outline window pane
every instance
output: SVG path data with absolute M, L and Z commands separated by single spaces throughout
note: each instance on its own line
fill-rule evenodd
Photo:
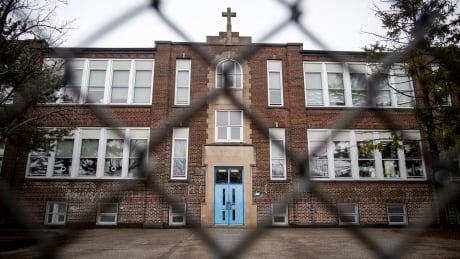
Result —
M 306 83 L 306 88 L 309 89 L 322 89 L 321 74 L 322 73 L 316 72 L 318 73 L 307 72 L 309 73 L 305 73 Z
M 352 90 L 359 89 L 357 90 L 362 90 L 366 89 L 366 75 L 364 74 L 356 73 L 354 74 L 350 74 L 351 84 L 351 85 Z
M 375 104 L 378 106 L 391 106 L 391 102 L 390 91 L 388 90 L 378 90 L 375 92 L 376 96 L 374 98 Z
M 228 112 L 222 112 L 218 111 L 216 114 L 216 122 L 217 126 L 223 126 L 228 125 Z
M 280 105 L 282 104 L 281 95 L 281 90 L 270 90 L 270 103 L 271 105 L 276 104 Z
M 135 88 L 134 91 L 134 103 L 148 103 L 150 102 L 151 94 L 151 89 L 149 88 Z
M 241 130 L 241 128 L 232 127 L 231 130 L 231 140 L 240 140 L 241 138 L 240 134 Z
M 29 171 L 29 175 L 32 176 L 46 176 L 47 169 L 48 165 L 48 156 L 31 156 L 30 158 Z
M 187 141 L 183 139 L 175 139 L 174 142 L 174 158 L 186 158 L 186 153 L 187 145 L 186 147 Z
M 398 159 L 397 149 L 391 147 L 391 142 L 382 142 L 382 149 L 381 151 L 383 160 L 384 159 Z
M 74 140 L 72 139 L 68 139 L 66 140 L 58 141 L 56 149 L 56 156 L 59 157 L 72 157 L 73 151 L 73 146 Z
M 81 153 L 81 157 L 97 157 L 98 150 L 98 146 L 99 142 L 97 139 L 83 139 L 82 142 Z
M 242 183 L 242 174 L 241 170 L 237 169 L 231 169 L 230 172 L 230 184 L 237 184 Z
M 173 164 L 173 177 L 176 177 L 185 176 L 186 169 L 185 167 L 186 161 L 185 157 L 184 159 L 180 158 L 175 158 Z
M 152 71 L 150 70 L 138 70 L 136 71 L 135 80 L 135 87 L 144 87 L 149 88 L 151 87 L 151 83 Z
M 123 155 L 123 140 L 119 139 L 114 139 L 110 140 L 111 139 L 107 140 L 106 149 L 106 157 L 122 157 Z
M 391 160 L 385 160 L 387 161 L 383 161 L 384 175 L 387 178 L 398 178 L 399 176 L 399 167 L 397 161 Z
M 188 103 L 189 101 L 188 92 L 189 94 L 189 88 L 183 88 L 181 87 L 176 89 L 176 103 L 180 104 L 184 103 Z
M 310 172 L 313 177 L 327 177 L 328 175 L 328 168 L 327 147 L 326 142 L 315 141 L 311 141 L 313 142 L 310 142 L 310 150 L 309 148 L 310 156 L 311 158 L 309 162 L 310 168 Z
M 81 69 L 76 69 L 72 70 L 71 80 L 70 83 L 72 86 L 76 86 L 80 87 L 81 85 L 83 70 Z
M 307 90 L 307 104 L 310 105 L 322 105 L 323 103 L 323 94 L 322 90 Z
M 113 72 L 113 79 L 112 86 L 117 87 L 128 87 L 129 81 L 129 71 L 127 70 L 116 70 L 114 71 Z
M 128 94 L 128 88 L 120 88 L 116 87 L 118 88 L 112 88 L 112 92 L 111 101 L 113 103 L 125 103 L 127 102 Z
M 102 87 L 98 87 L 96 88 L 92 88 L 88 89 L 88 97 L 87 102 L 90 103 L 101 103 L 103 102 L 104 94 L 104 88 Z
M 104 176 L 121 176 L 122 170 L 122 163 L 123 159 L 121 158 L 106 158 L 105 161 L 104 172 Z
M 97 86 L 104 87 L 105 85 L 105 77 L 106 71 L 104 70 L 91 70 L 90 73 L 89 82 L 89 86 Z
M 187 71 L 178 71 L 177 78 L 177 85 L 180 86 L 188 86 L 190 85 L 189 78 L 189 72 Z
M 343 89 L 344 87 L 343 78 L 343 74 L 341 73 L 327 73 L 328 83 L 328 88 L 331 89 Z
M 271 152 L 272 158 L 284 158 L 283 142 L 285 141 L 281 140 L 272 140 L 272 143 L 271 148 L 272 148 Z
M 218 127 L 217 129 L 217 133 L 218 139 L 227 139 L 227 128 L 225 127 Z
M 56 158 L 55 161 L 53 169 L 53 176 L 69 176 L 70 174 L 70 170 L 72 166 L 72 158 Z
M 230 124 L 228 125 L 237 126 L 241 125 L 241 112 L 239 111 L 233 111 L 228 113 L 230 113 Z
M 269 79 L 270 89 L 281 89 L 281 80 L 280 73 L 278 72 L 269 72 Z

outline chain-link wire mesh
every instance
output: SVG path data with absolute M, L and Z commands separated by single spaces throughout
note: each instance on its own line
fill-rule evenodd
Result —
M 221 96 L 225 96 L 230 99 L 233 104 L 243 111 L 244 116 L 251 121 L 256 128 L 268 138 L 270 138 L 268 123 L 255 114 L 248 106 L 238 99 L 230 88 L 229 70 L 224 72 L 224 88 L 215 88 L 204 95 L 193 100 L 189 108 L 178 114 L 170 117 L 164 125 L 151 136 L 148 149 L 153 149 L 158 145 L 182 122 L 192 117 L 204 107 Z M 281 199 L 276 203 L 289 204 L 306 193 L 310 193 L 326 206 L 327 210 L 335 215 L 339 213 L 331 199 L 311 177 L 308 164 L 308 157 L 293 150 L 290 146 L 286 146 L 286 156 L 295 165 L 293 170 L 295 176 L 290 184 L 293 188 L 286 188 L 293 191 L 284 193 Z M 362 246 L 374 252 L 375 256 L 381 258 L 393 258 L 400 257 L 417 239 L 435 221 L 437 216 L 431 211 L 421 210 L 416 213 L 423 216 L 423 221 L 410 225 L 410 229 L 405 236 L 390 249 L 384 248 L 358 226 L 346 228 L 355 238 L 361 241 Z M 428 18 L 418 24 L 415 33 L 415 39 L 406 46 L 401 52 L 388 54 L 381 62 L 381 69 L 372 76 L 368 78 L 366 103 L 362 108 L 350 109 L 346 110 L 341 118 L 333 123 L 329 128 L 336 129 L 345 129 L 364 110 L 373 103 L 379 81 L 378 75 L 396 63 L 401 62 L 403 58 L 423 37 L 426 27 L 430 25 Z M 218 258 L 234 258 L 243 254 L 272 224 L 272 220 L 269 216 L 258 220 L 258 226 L 240 240 L 238 245 L 231 250 L 225 249 L 202 228 L 200 222 L 193 218 L 188 218 L 187 222 L 208 246 Z M 147 8 L 154 12 L 168 27 L 179 35 L 187 42 L 192 42 L 184 29 L 176 25 L 161 9 L 161 1 L 153 0 L 149 6 L 141 5 L 135 7 L 104 25 L 81 44 L 87 45 L 110 32 L 128 20 L 134 19 Z M 55 257 L 62 246 L 74 240 L 87 225 L 93 215 L 88 213 L 80 217 L 81 224 L 75 224 L 64 229 L 58 240 L 54 239 L 44 239 L 38 234 L 32 237 L 40 244 L 41 250 L 40 258 L 50 258 Z M 300 32 L 323 49 L 330 49 L 314 33 L 302 24 L 299 19 L 302 13 L 300 0 L 290 4 L 282 0 L 277 1 L 290 12 L 290 16 L 273 28 L 268 28 L 260 42 L 278 33 L 290 25 L 296 26 Z M 27 219 L 27 209 L 16 194 L 12 187 L 2 182 L 0 188 L 0 197 L 2 203 L 26 229 L 36 229 Z M 165 190 L 162 184 L 155 179 L 150 173 L 155 169 L 144 160 L 145 156 L 141 155 L 140 169 L 147 185 L 158 194 L 169 204 L 173 204 L 177 198 Z M 436 188 L 436 202 L 439 207 L 444 207 L 455 197 L 459 190 L 457 185 L 445 184 L 440 188 Z M 108 113 L 102 106 L 89 106 L 94 114 L 107 126 L 115 129 L 122 127 L 122 123 Z M 99 199 L 98 202 L 106 202 L 120 199 L 119 194 L 132 189 L 136 186 L 129 182 L 123 182 L 117 187 L 111 188 L 109 196 Z M 215 67 L 218 63 L 203 45 L 191 44 L 191 48 L 211 67 Z M 234 59 L 240 62 L 259 50 L 261 45 L 255 44 L 250 44 L 240 49 Z M 376 112 L 376 116 L 383 121 L 389 130 L 398 130 L 397 124 L 391 116 L 383 112 Z M 78 50 L 57 49 L 58 55 L 69 60 L 79 55 Z M 330 52 L 329 59 L 334 62 L 346 62 L 343 57 Z M 447 159 L 454 159 L 460 151 L 457 149 L 448 154 Z M 67 76 L 71 73 L 71 67 L 66 65 Z M 124 138 L 124 132 L 118 131 L 119 138 Z M 438 165 L 433 166 L 435 174 Z M 145 154 L 146 150 L 138 150 Z

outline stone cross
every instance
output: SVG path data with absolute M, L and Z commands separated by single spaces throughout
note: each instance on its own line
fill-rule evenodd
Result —
M 231 8 L 227 8 L 227 11 L 226 12 L 222 12 L 222 17 L 227 17 L 227 35 L 231 34 L 231 29 L 232 31 L 231 24 L 231 17 L 236 17 L 236 13 L 235 12 L 231 12 Z

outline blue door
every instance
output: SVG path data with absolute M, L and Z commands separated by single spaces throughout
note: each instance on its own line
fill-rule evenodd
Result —
M 215 167 L 215 187 L 214 214 L 215 224 L 222 224 L 226 225 L 239 224 L 243 224 L 244 222 L 243 182 L 243 167 Z

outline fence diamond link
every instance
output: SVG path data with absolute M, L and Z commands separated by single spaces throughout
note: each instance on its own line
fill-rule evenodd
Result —
M 230 89 L 228 75 L 230 71 L 226 70 L 224 74 L 225 87 L 212 89 L 206 94 L 193 100 L 190 108 L 178 115 L 171 116 L 163 126 L 150 139 L 150 148 L 154 148 L 159 144 L 183 121 L 191 117 L 209 103 L 221 96 L 227 96 L 233 104 L 243 111 L 244 116 L 252 122 L 259 131 L 269 138 L 269 128 L 264 120 L 253 113 L 251 109 L 239 100 Z M 282 197 L 278 202 L 286 205 L 308 192 L 313 194 L 333 214 L 338 214 L 337 208 L 333 204 L 327 194 L 323 192 L 316 182 L 312 181 L 308 167 L 308 157 L 304 154 L 296 153 L 291 147 L 286 146 L 286 157 L 293 162 L 295 175 L 294 179 L 287 190 Z M 396 258 L 402 256 L 407 247 L 413 244 L 421 233 L 432 224 L 435 218 L 432 211 L 421 210 L 416 213 L 424 216 L 424 221 L 415 225 L 411 225 L 411 229 L 394 247 L 385 249 L 375 241 L 358 226 L 346 228 L 365 247 L 374 252 L 375 256 L 379 258 Z M 258 227 L 241 239 L 238 245 L 229 251 L 220 246 L 201 226 L 194 218 L 188 218 L 187 222 L 208 246 L 218 258 L 234 258 L 243 254 L 271 225 L 271 216 L 258 221 Z M 127 20 L 134 19 L 147 8 L 154 12 L 172 30 L 188 42 L 192 42 L 183 29 L 178 26 L 161 11 L 161 0 L 154 0 L 148 5 L 140 5 L 135 7 L 118 17 L 108 24 L 101 26 L 99 30 L 82 42 L 83 46 L 91 43 L 116 28 Z M 289 25 L 294 24 L 300 32 L 323 49 L 330 49 L 306 27 L 298 20 L 302 13 L 300 0 L 293 3 L 276 0 L 290 12 L 290 17 L 265 33 L 260 42 L 264 41 L 271 36 L 277 34 Z M 57 256 L 59 250 L 64 244 L 75 239 L 82 230 L 86 227 L 86 223 L 66 228 L 58 240 L 51 240 L 36 236 L 32 236 L 41 246 L 40 258 L 52 258 Z M 35 227 L 26 221 L 27 208 L 21 204 L 21 200 L 7 184 L 1 182 L 0 191 L 1 202 L 16 217 L 21 224 L 30 229 Z M 172 204 L 177 198 L 167 192 L 151 173 L 154 168 L 142 159 L 146 156 L 140 155 L 141 174 L 145 176 L 146 185 L 160 195 L 166 203 Z M 401 61 L 403 56 L 415 46 L 423 37 L 423 33 L 428 23 L 420 23 L 414 40 L 403 51 L 389 55 L 382 61 L 382 70 L 388 68 L 393 64 Z M 439 206 L 446 206 L 454 197 L 459 190 L 456 186 L 447 184 L 435 194 Z M 347 110 L 342 117 L 330 126 L 334 129 L 345 129 L 366 107 Z M 115 128 L 122 125 L 117 119 L 112 117 L 101 107 L 93 104 L 92 111 L 106 126 Z M 120 199 L 119 194 L 133 189 L 134 185 L 126 182 L 119 187 L 111 189 L 109 196 L 99 199 L 98 202 L 106 202 Z M 192 49 L 211 66 L 216 66 L 216 62 L 213 57 L 204 46 L 191 44 Z M 367 104 L 372 104 L 378 80 L 375 75 L 382 71 L 378 71 L 368 79 Z M 241 50 L 234 59 L 240 61 L 259 50 L 260 44 L 251 44 Z M 389 129 L 397 129 L 396 124 L 393 119 L 385 113 L 380 112 L 376 115 L 383 121 Z M 58 55 L 70 60 L 80 54 L 75 52 L 64 52 L 60 51 Z M 333 62 L 344 62 L 341 57 L 331 53 L 330 57 Z M 81 216 L 81 222 L 85 222 L 94 216 L 88 214 Z M 452 151 L 452 157 L 457 156 L 460 150 Z M 124 138 L 123 132 L 118 131 L 119 138 Z M 66 71 L 71 72 L 70 66 L 66 65 Z M 148 149 L 138 151 L 144 154 Z

